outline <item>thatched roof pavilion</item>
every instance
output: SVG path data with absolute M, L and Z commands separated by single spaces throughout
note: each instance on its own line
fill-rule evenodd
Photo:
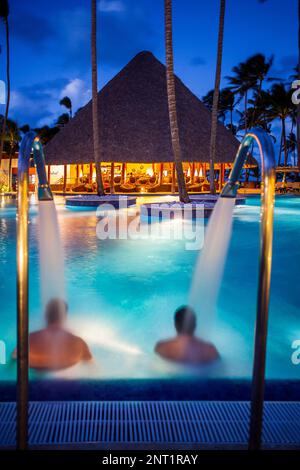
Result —
M 99 103 L 101 150 L 103 162 L 143 162 L 148 163 L 169 162 L 173 161 L 173 154 L 171 145 L 167 99 L 165 66 L 149 52 L 141 52 L 132 59 L 98 94 Z M 197 97 L 176 76 L 176 91 L 180 137 L 182 149 L 182 160 L 188 162 L 208 162 L 211 122 L 211 113 Z M 45 147 L 46 164 L 79 164 L 93 162 L 92 117 L 92 104 L 90 100 L 75 116 Z M 218 126 L 217 163 L 229 163 L 233 161 L 239 142 L 220 122 Z

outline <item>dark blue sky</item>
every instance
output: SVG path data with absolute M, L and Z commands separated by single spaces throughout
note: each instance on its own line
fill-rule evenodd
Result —
M 90 97 L 90 21 L 89 0 L 30 0 L 26 2 L 10 0 L 12 102 L 11 115 L 20 125 L 27 123 L 33 125 L 51 124 L 63 110 L 58 103 L 59 99 L 66 94 L 72 98 L 75 109 L 88 101 Z M 223 68 L 223 76 L 230 74 L 232 67 L 252 54 L 261 52 L 267 55 L 275 54 L 275 61 L 271 75 L 289 76 L 297 60 L 297 0 L 267 0 L 264 4 L 254 0 L 227 0 Z M 151 50 L 160 60 L 164 61 L 163 0 L 100 0 L 98 4 L 99 20 L 99 79 L 101 87 L 140 50 Z M 191 90 L 200 97 L 213 87 L 218 23 L 219 0 L 173 0 L 175 71 Z M 1 24 L 0 39 L 2 46 L 0 78 L 4 79 L 4 28 Z

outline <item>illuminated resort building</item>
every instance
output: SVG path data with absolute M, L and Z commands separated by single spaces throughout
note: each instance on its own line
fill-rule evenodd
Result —
M 102 170 L 105 187 L 109 190 L 113 179 L 115 192 L 169 192 L 175 189 L 172 185 L 174 178 L 174 167 L 170 133 L 166 87 L 166 75 L 165 66 L 161 63 L 149 52 L 143 52 L 134 57 L 99 93 L 99 115 Z M 93 163 L 92 117 L 92 103 L 88 102 L 76 115 L 47 145 L 45 151 L 52 190 L 92 191 L 95 187 L 96 172 Z M 207 174 L 209 167 L 209 149 L 211 122 L 211 114 L 204 104 L 176 77 L 177 108 L 182 155 L 187 184 L 190 191 L 208 190 Z M 238 147 L 238 140 L 220 123 L 218 127 L 218 136 L 216 161 L 217 178 L 222 181 L 226 169 L 230 167 Z
M 113 186 L 114 192 L 159 193 L 169 193 L 177 190 L 174 160 L 171 142 L 166 85 L 166 67 L 149 52 L 140 52 L 98 93 L 99 103 L 100 143 L 103 180 L 107 193 Z M 80 109 L 69 123 L 59 131 L 45 147 L 48 178 L 53 191 L 64 192 L 92 192 L 96 190 L 96 175 L 93 151 L 92 101 Z M 177 111 L 183 164 L 188 192 L 204 192 L 209 190 L 209 152 L 211 121 L 211 113 L 197 97 L 184 85 L 180 79 L 176 78 Z M 233 134 L 219 122 L 215 164 L 216 186 L 218 190 L 223 184 L 226 172 L 231 168 L 239 143 Z M 17 158 L 12 163 L 12 187 L 15 186 L 17 175 Z M 35 179 L 35 168 L 30 168 L 30 189 L 34 191 Z M 8 174 L 9 160 L 4 158 L 2 164 L 2 169 Z

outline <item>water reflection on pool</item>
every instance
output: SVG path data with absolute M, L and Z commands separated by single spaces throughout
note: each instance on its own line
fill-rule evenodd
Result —
M 173 335 L 173 312 L 180 305 L 186 303 L 196 257 L 197 251 L 185 249 L 185 240 L 170 240 L 152 237 L 144 237 L 133 240 L 99 240 L 96 236 L 96 225 L 98 220 L 94 212 L 66 210 L 60 198 L 57 204 L 60 229 L 66 256 L 66 276 L 69 307 L 69 326 L 88 342 L 95 358 L 94 363 L 88 366 L 80 366 L 51 375 L 61 377 L 138 378 L 195 375 L 215 377 L 250 377 L 252 367 L 253 339 L 256 305 L 260 201 L 257 197 L 248 199 L 246 206 L 235 207 L 233 233 L 217 308 L 217 313 L 212 336 L 222 356 L 222 361 L 217 365 L 192 369 L 170 365 L 154 355 L 153 348 L 157 340 Z M 273 271 L 271 291 L 270 320 L 268 347 L 267 374 L 268 378 L 300 378 L 300 367 L 292 364 L 292 342 L 300 338 L 299 285 L 300 245 L 299 240 L 300 218 L 300 197 L 280 197 L 276 199 Z M 14 348 L 16 340 L 15 257 L 16 217 L 15 202 L 2 197 L 0 212 L 0 296 L 1 300 L 0 339 L 6 343 L 7 358 Z M 43 317 L 40 310 L 39 284 L 37 207 L 32 204 L 30 213 L 30 330 L 43 327 Z M 16 379 L 16 365 L 10 361 L 0 367 L 0 380 Z M 42 374 L 32 373 L 33 378 Z

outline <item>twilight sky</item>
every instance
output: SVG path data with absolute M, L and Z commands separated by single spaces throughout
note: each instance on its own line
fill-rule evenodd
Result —
M 71 96 L 75 110 L 90 100 L 90 0 L 30 0 L 26 2 L 10 0 L 11 62 L 12 95 L 10 115 L 21 125 L 28 123 L 33 126 L 53 123 L 64 110 L 58 103 L 61 97 L 66 95 Z M 232 67 L 254 53 L 261 52 L 268 56 L 276 55 L 271 76 L 289 76 L 297 61 L 297 0 L 268 0 L 264 3 L 254 0 L 227 0 L 225 24 L 224 53 L 222 75 L 229 75 Z M 100 88 L 121 69 L 134 55 L 142 50 L 150 50 L 164 63 L 164 35 L 163 0 L 98 0 L 98 40 L 99 82 Z M 197 96 L 201 97 L 213 87 L 218 24 L 219 0 L 173 0 L 175 72 Z M 0 42 L 2 49 L 0 56 L 0 79 L 4 79 L 5 67 L 5 48 L 4 25 L 0 25 Z M 0 104 L 0 114 L 5 107 Z M 224 78 L 222 86 L 227 85 Z

